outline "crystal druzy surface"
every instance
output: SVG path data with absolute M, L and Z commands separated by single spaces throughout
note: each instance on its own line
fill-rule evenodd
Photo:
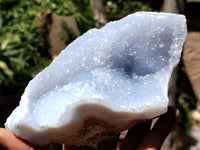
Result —
M 66 48 L 52 63 L 29 82 L 21 99 L 19 107 L 16 108 L 7 120 L 6 127 L 18 136 L 34 144 L 45 144 L 52 142 L 80 145 L 93 145 L 100 140 L 104 139 L 132 126 L 138 122 L 156 117 L 166 112 L 168 104 L 168 99 L 167 94 L 168 88 L 168 84 L 173 68 L 179 61 L 181 54 L 183 44 L 187 33 L 185 16 L 181 15 L 163 13 L 143 12 L 137 12 L 117 21 L 110 22 L 104 27 L 100 29 L 92 29 L 85 33 L 70 44 Z

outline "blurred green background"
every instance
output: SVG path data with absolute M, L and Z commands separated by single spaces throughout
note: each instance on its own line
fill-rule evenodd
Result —
M 1 0 L 1 18 L 0 25 L 1 23 L 0 35 L 1 33 L 0 40 L 0 91 L 8 90 L 19 88 L 24 88 L 29 80 L 36 74 L 44 68 L 51 60 L 48 53 L 48 43 L 45 42 L 45 33 L 41 31 L 42 25 L 44 24 L 44 20 L 39 20 L 39 16 L 49 14 L 56 14 L 62 16 L 73 16 L 75 19 L 79 29 L 82 34 L 89 29 L 95 27 L 95 24 L 93 19 L 93 15 L 89 0 L 75 0 L 77 1 L 69 0 L 32 0 L 28 1 L 24 0 Z M 118 19 L 123 17 L 133 12 L 140 10 L 152 10 L 149 6 L 139 1 L 125 1 L 120 0 L 116 1 L 105 1 L 104 3 L 110 20 Z
M 45 18 L 49 15 L 54 14 L 60 16 L 71 16 L 75 19 L 80 35 L 89 29 L 95 27 L 95 22 L 91 5 L 90 0 L 0 0 L 0 102 L 0 108 L 4 117 L 0 117 L 0 126 L 3 126 L 6 117 L 17 104 L 23 91 L 27 84 L 34 76 L 48 65 L 53 59 L 49 53 L 48 32 L 45 28 L 46 22 Z M 180 110 L 180 115 L 178 121 L 179 126 L 186 133 L 193 124 L 193 122 L 190 116 L 190 111 L 196 107 L 196 100 L 185 70 L 183 63 L 181 61 L 179 71 L 178 90 L 176 94 L 178 101 L 177 106 Z M 119 19 L 131 13 L 138 11 L 159 11 L 162 1 L 150 1 L 146 0 L 142 1 L 120 0 L 102 0 L 107 21 Z M 59 30 L 62 37 L 67 41 L 72 41 L 77 37 L 67 25 L 63 24 Z M 7 105 L 2 101 L 6 98 Z M 6 107 L 10 107 L 4 111 L 2 109 Z M 8 97 L 14 95 L 15 96 L 10 98 Z M 12 101 L 16 98 L 16 101 Z

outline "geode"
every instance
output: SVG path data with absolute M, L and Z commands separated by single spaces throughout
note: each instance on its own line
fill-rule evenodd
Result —
M 87 32 L 68 45 L 64 51 L 46 68 L 30 81 L 21 98 L 20 105 L 15 109 L 7 120 L 6 127 L 16 135 L 34 144 L 47 144 L 51 142 L 71 144 L 74 145 L 94 145 L 98 142 L 131 127 L 135 124 L 159 116 L 167 111 L 168 101 L 167 93 L 168 91 L 168 84 L 173 68 L 179 61 L 181 54 L 183 44 L 187 33 L 185 16 L 181 15 L 163 13 L 145 12 L 137 12 L 126 17 L 118 21 L 111 22 L 101 29 L 92 29 Z

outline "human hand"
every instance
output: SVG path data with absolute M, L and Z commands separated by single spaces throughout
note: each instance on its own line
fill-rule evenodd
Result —
M 159 150 L 161 147 L 164 141 L 168 135 L 171 131 L 176 121 L 177 116 L 178 116 L 176 108 L 170 106 L 168 109 L 167 113 L 166 113 L 159 118 L 151 130 L 151 121 L 149 121 L 145 123 L 134 126 L 133 128 L 129 130 L 121 146 L 120 150 Z M 116 146 L 118 142 L 118 137 L 114 137 L 114 138 L 106 140 L 98 144 L 97 150 L 116 150 Z M 70 146 L 66 146 L 65 144 L 64 149 L 65 150 L 82 150 L 85 148 L 80 147 Z
M 176 109 L 173 107 L 168 107 L 168 112 L 160 117 L 152 129 L 150 130 L 151 125 L 151 121 L 141 124 L 135 126 L 131 129 L 128 132 L 124 140 L 120 150 L 159 150 L 163 143 L 165 139 L 168 135 L 172 129 L 175 123 L 177 116 Z M 0 129 L 0 144 L 9 150 L 37 150 L 34 146 L 27 142 L 21 139 L 16 136 L 11 132 L 5 129 L 1 128 Z M 97 145 L 97 150 L 115 150 L 118 142 L 118 137 L 114 137 L 114 138 L 103 141 Z M 83 150 L 83 147 L 80 147 L 63 145 L 63 150 Z
M 130 130 L 129 131 L 122 146 L 121 150 L 159 150 L 161 147 L 166 138 L 173 128 L 174 124 L 175 126 L 176 119 L 178 115 L 176 108 L 172 107 L 168 107 L 168 109 L 167 113 L 166 113 L 160 117 L 154 125 L 152 129 L 150 130 L 151 123 L 148 122 L 134 127 Z
M 21 139 L 16 136 L 11 132 L 10 131 L 3 128 L 0 128 L 0 146 L 2 146 L 9 150 L 36 150 L 31 144 Z

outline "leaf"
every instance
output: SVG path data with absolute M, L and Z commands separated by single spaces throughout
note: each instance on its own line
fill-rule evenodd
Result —
M 13 72 L 10 68 L 9 70 L 9 68 L 5 62 L 4 61 L 0 61 L 0 67 L 4 72 L 4 73 L 10 77 L 11 78 L 12 78 L 14 73 Z
M 8 44 L 11 39 L 11 37 L 10 37 L 6 39 L 2 42 L 1 49 L 4 50 Z
M 3 56 L 9 57 L 17 55 L 21 53 L 22 53 L 23 49 L 18 49 L 20 50 L 16 49 L 7 49 L 7 50 L 3 52 Z

